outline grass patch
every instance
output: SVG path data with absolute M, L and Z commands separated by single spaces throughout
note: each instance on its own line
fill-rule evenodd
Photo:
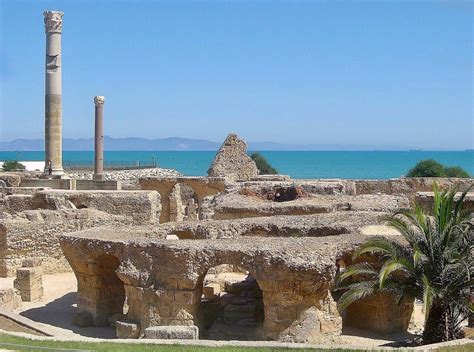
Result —
M 468 344 L 459 346 L 454 346 L 439 348 L 438 351 L 443 352 L 470 352 L 474 351 L 474 343 L 470 343 L 472 344 Z
M 278 352 L 299 352 L 308 351 L 307 349 L 264 347 L 260 348 L 244 347 L 216 347 L 196 346 L 174 345 L 142 344 L 102 342 L 87 342 L 65 341 L 31 340 L 27 338 L 14 336 L 0 333 L 0 349 L 11 349 L 17 351 L 94 351 L 135 352 L 155 351 L 164 352 L 203 352 L 207 351 L 218 352 L 269 352 L 273 351 Z M 474 351 L 474 343 L 465 345 L 444 347 L 437 350 L 441 352 L 470 352 Z M 309 350 L 314 352 L 323 351 L 355 352 L 358 350 L 332 349 L 329 345 L 327 349 L 313 349 Z M 376 351 L 376 347 L 372 350 Z
M 256 348 L 234 347 L 214 347 L 196 346 L 174 345 L 138 344 L 115 343 L 109 342 L 101 342 L 97 343 L 93 342 L 57 341 L 31 340 L 23 337 L 19 337 L 6 334 L 0 334 L 0 348 L 14 349 L 16 351 L 38 351 L 52 349 L 63 350 L 90 351 L 95 351 L 134 352 L 139 351 L 182 352 L 203 352 L 207 351 L 218 352 L 268 352 L 272 351 L 283 352 L 300 352 L 307 351 L 307 349 L 271 348 Z M 343 352 L 347 350 L 330 350 L 337 351 Z M 329 346 L 327 350 L 320 350 L 328 352 Z

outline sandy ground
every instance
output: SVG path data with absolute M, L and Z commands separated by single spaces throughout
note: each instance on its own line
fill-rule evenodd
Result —
M 73 325 L 72 320 L 74 315 L 78 310 L 75 302 L 76 298 L 77 282 L 73 273 L 65 273 L 65 274 L 43 275 L 44 296 L 41 302 L 23 302 L 22 307 L 16 311 L 21 315 L 37 322 L 46 327 L 58 337 L 66 338 L 69 337 L 83 337 L 85 341 L 89 338 L 115 338 L 115 332 L 113 328 L 97 327 L 82 328 Z M 371 334 L 355 329 L 344 329 L 342 336 L 336 336 L 324 339 L 321 343 L 328 345 L 347 345 L 365 347 L 371 347 L 385 345 L 390 345 L 395 342 L 406 340 L 413 336 L 410 332 L 415 330 L 419 330 L 423 323 L 423 316 L 420 305 L 416 305 L 411 328 L 409 333 L 382 336 Z M 0 278 L 0 288 L 13 287 L 13 278 Z

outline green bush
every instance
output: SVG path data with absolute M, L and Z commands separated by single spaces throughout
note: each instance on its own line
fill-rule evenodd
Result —
M 10 171 L 21 170 L 25 170 L 26 168 L 24 165 L 19 162 L 15 160 L 11 160 L 9 161 L 4 161 L 2 167 L 3 171 Z
M 470 176 L 468 172 L 459 167 L 446 167 L 440 163 L 431 159 L 418 162 L 413 168 L 408 171 L 407 177 L 452 177 L 469 178 Z
M 460 167 L 446 167 L 445 170 L 447 177 L 470 178 L 470 174 Z
M 255 162 L 257 167 L 260 172 L 261 175 L 276 174 L 278 174 L 278 170 L 277 170 L 271 166 L 268 162 L 260 153 L 256 152 L 251 154 L 251 159 Z

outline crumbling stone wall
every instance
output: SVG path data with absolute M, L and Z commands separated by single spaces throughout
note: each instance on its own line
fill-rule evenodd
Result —
M 208 176 L 213 177 L 225 177 L 228 181 L 249 180 L 258 175 L 258 170 L 255 163 L 247 154 L 247 145 L 244 141 L 240 139 L 234 134 L 229 134 L 217 153 L 215 158 L 208 171 Z
M 161 208 L 160 197 L 157 192 L 149 191 L 74 191 L 52 190 L 39 190 L 31 194 L 14 194 L 5 196 L 4 204 L 6 213 L 15 214 L 26 210 L 45 209 L 53 210 L 76 209 L 88 208 L 98 210 L 110 214 L 127 216 L 136 224 L 152 223 L 157 222 L 160 215 Z
M 411 178 L 407 177 L 385 180 L 355 180 L 355 190 L 356 194 L 379 194 L 377 193 L 396 195 L 405 195 L 410 197 L 410 199 L 414 199 L 415 194 L 418 192 L 429 192 L 433 191 L 433 185 L 436 183 L 441 189 L 445 189 L 453 187 L 457 187 L 461 192 L 474 184 L 474 179 L 470 178 L 448 178 L 426 177 L 417 177 Z
M 17 214 L 17 216 L 4 219 L 0 219 L 0 277 L 15 276 L 17 268 L 21 267 L 24 260 L 34 257 L 42 259 L 42 271 L 47 274 L 72 271 L 59 245 L 58 236 L 65 233 L 107 224 L 129 224 L 130 220 L 125 217 L 112 215 L 89 209 L 55 211 L 49 210 L 32 210 Z
M 190 200 L 186 195 L 184 198 L 181 191 L 181 200 L 177 199 L 179 192 L 174 192 L 176 184 L 178 184 L 187 190 L 191 188 L 197 199 L 195 203 L 198 207 L 203 199 L 206 197 L 220 193 L 225 189 L 225 181 L 223 178 L 215 177 L 148 177 L 139 179 L 140 188 L 143 190 L 154 190 L 159 192 L 161 201 L 161 214 L 159 218 L 159 222 L 162 223 L 173 221 L 176 203 L 185 200 L 183 207 L 186 207 Z

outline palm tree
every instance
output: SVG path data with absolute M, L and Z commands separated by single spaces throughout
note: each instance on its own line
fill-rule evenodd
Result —
M 423 343 L 432 343 L 460 338 L 464 335 L 460 324 L 474 314 L 470 291 L 474 288 L 473 283 L 474 263 L 473 259 L 474 243 L 474 224 L 469 219 L 469 213 L 461 207 L 469 188 L 455 201 L 456 189 L 442 192 L 434 185 L 434 205 L 430 216 L 416 203 L 411 210 L 401 211 L 390 217 L 386 218 L 388 225 L 398 230 L 404 239 L 390 239 L 378 236 L 365 242 L 353 255 L 353 264 L 339 274 L 336 281 L 338 289 L 344 292 L 338 300 L 338 307 L 341 312 L 355 301 L 383 292 L 390 294 L 400 302 L 403 298 L 418 299 L 424 304 L 425 322 L 423 337 Z

